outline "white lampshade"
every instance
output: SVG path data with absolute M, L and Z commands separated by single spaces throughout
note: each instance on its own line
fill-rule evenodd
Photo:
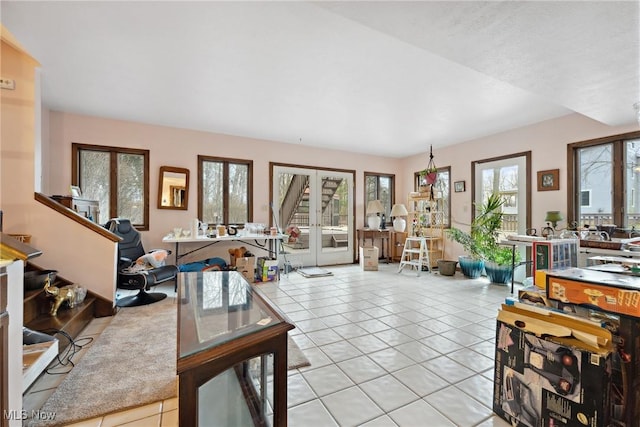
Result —
M 408 212 L 406 208 L 403 204 L 394 204 L 391 210 L 390 216 L 393 217 L 398 217 L 407 216 Z
M 372 200 L 368 202 L 366 212 L 367 215 L 373 215 L 384 212 L 384 208 L 381 201 L 379 200 Z

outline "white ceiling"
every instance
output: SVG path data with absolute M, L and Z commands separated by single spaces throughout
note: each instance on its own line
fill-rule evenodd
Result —
M 43 103 L 51 109 L 126 120 L 397 157 L 428 151 L 429 144 L 438 147 L 484 136 L 576 112 L 611 126 L 635 123 L 634 103 L 640 100 L 639 1 L 560 2 L 482 1 L 441 2 L 427 1 L 322 2 L 108 1 L 1 1 L 1 22 L 42 65 Z

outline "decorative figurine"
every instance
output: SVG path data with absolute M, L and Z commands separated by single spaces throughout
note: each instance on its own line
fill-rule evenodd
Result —
M 51 286 L 51 280 L 49 276 L 45 280 L 45 284 L 44 289 L 47 294 L 52 296 L 55 298 L 50 311 L 50 316 L 56 316 L 59 308 L 64 301 L 67 301 L 70 308 L 73 308 L 75 304 L 75 292 L 73 288 L 67 287 L 59 288 L 55 286 Z

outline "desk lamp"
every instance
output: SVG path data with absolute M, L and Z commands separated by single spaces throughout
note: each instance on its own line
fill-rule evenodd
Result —
M 561 211 L 547 211 L 545 219 L 546 222 L 551 223 L 552 227 L 555 232 L 557 225 L 557 223 L 563 220 L 564 218 L 560 212 Z
M 367 223 L 369 229 L 376 230 L 380 229 L 381 218 L 378 215 L 378 213 L 384 212 L 384 208 L 380 200 L 373 200 L 368 202 L 366 212 L 368 216 Z

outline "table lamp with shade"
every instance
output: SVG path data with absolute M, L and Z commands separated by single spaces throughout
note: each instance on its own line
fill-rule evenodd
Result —
M 369 229 L 376 230 L 380 229 L 381 218 L 377 214 L 384 212 L 384 208 L 380 200 L 373 200 L 368 202 L 367 206 L 366 213 L 368 217 L 367 220 L 367 224 Z
M 404 232 L 406 227 L 406 220 L 404 217 L 408 216 L 408 212 L 406 208 L 403 204 L 394 204 L 391 211 L 390 216 L 394 217 L 393 224 L 394 230 L 397 232 Z
M 545 219 L 545 222 L 551 223 L 552 228 L 555 230 L 557 226 L 557 223 L 563 220 L 564 218 L 560 211 L 547 211 Z

